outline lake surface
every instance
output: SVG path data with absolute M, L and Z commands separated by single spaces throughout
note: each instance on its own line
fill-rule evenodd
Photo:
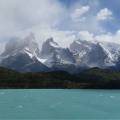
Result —
M 110 120 L 110 119 L 114 120 L 115 119 L 120 119 L 120 91 L 118 90 L 0 90 L 0 120 L 8 119 L 15 120 L 19 119 L 23 119 L 28 120 L 26 119 L 33 120 L 37 119 L 42 120 L 67 120 L 74 120 L 79 119 L 77 120 L 90 119 L 106 119 L 106 118 Z

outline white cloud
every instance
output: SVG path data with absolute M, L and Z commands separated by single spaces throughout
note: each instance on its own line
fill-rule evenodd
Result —
M 80 1 L 78 2 L 76 2 L 75 6 L 74 4 L 69 7 L 68 13 L 68 17 L 65 18 L 68 18 L 64 20 L 63 23 L 65 30 L 67 29 L 76 31 L 80 32 L 78 31 L 88 31 L 92 33 L 92 32 L 94 33 L 98 33 L 98 32 L 100 33 L 104 31 L 104 27 L 101 24 L 96 18 L 96 15 L 98 10 L 100 6 L 98 5 L 100 5 L 98 1 L 97 3 L 97 0 L 96 0 L 93 2 L 94 1 L 90 2 L 89 0 L 88 4 L 85 4 L 87 5 L 81 3 Z
M 77 31 L 84 30 L 91 32 L 102 31 L 102 27 L 101 26 L 94 15 L 92 9 L 93 11 L 93 7 L 96 8 L 96 3 L 94 6 L 93 3 L 83 6 L 82 5 L 80 2 L 75 5 L 76 6 L 72 5 L 68 8 L 64 8 L 66 7 L 58 0 L 29 0 L 29 3 L 28 0 L 9 0 L 11 1 L 5 0 L 0 0 L 0 39 L 5 37 L 9 37 L 16 34 L 17 33 L 28 29 L 32 29 L 37 26 L 39 26 L 39 29 L 47 30 L 48 29 L 60 29 L 60 31 Z M 90 12 L 90 14 L 86 14 Z M 72 16 L 72 21 L 71 19 Z
M 11 1 L 5 0 L 0 0 L 0 39 L 6 37 L 14 36 L 18 33 L 22 33 L 26 34 L 25 30 L 26 31 L 31 31 L 36 34 L 36 38 L 40 45 L 48 38 L 50 37 L 54 37 L 54 38 L 61 46 L 68 47 L 71 42 L 79 37 L 82 39 L 87 40 L 107 40 L 109 41 L 113 39 L 118 39 L 118 36 L 120 39 L 120 35 L 119 32 L 115 34 L 117 35 L 109 34 L 100 34 L 105 30 L 103 27 L 100 23 L 99 20 L 103 20 L 110 19 L 112 16 L 112 12 L 108 9 L 107 8 L 100 10 L 98 14 L 97 13 L 97 12 L 99 8 L 99 2 L 96 3 L 97 0 L 95 0 L 95 4 L 93 1 L 88 3 L 88 5 L 84 6 L 80 3 L 81 2 L 75 4 L 77 5 L 72 5 L 68 8 L 61 4 L 60 0 L 9 0 Z M 95 36 L 96 32 L 98 34 L 99 32 L 99 35 Z M 96 13 L 97 15 L 97 20 L 96 17 Z M 78 34 L 77 38 L 76 34 Z M 0 48 L 2 48 L 1 45 Z
M 79 39 L 84 40 L 96 42 L 110 42 L 120 44 L 120 30 L 117 31 L 117 32 L 113 34 L 111 33 L 105 33 L 96 35 L 87 31 L 80 31 L 77 36 L 77 40 L 79 37 Z
M 64 31 L 53 28 L 53 29 L 49 27 L 41 28 L 41 26 L 36 26 L 30 29 L 26 30 L 25 30 L 21 32 L 19 32 L 14 36 L 17 37 L 18 37 L 22 39 L 29 35 L 31 33 L 33 33 L 35 36 L 36 42 L 38 42 L 40 49 L 42 46 L 43 42 L 47 40 L 47 39 L 52 37 L 54 40 L 55 41 L 62 47 L 66 47 L 65 48 L 69 47 L 69 46 L 76 38 L 76 33 L 75 31 L 71 31 L 67 30 L 69 31 Z
M 34 26 L 40 25 L 45 28 L 46 26 L 49 27 L 53 27 L 57 24 L 58 24 L 62 17 L 64 9 L 63 7 L 58 0 L 22 0 L 9 0 L 11 1 L 5 0 L 0 0 L 0 37 L 3 36 L 8 36 L 16 33 L 17 32 L 27 29 L 28 29 Z
M 112 18 L 112 11 L 111 11 L 107 8 L 103 8 L 105 9 L 101 9 L 98 13 L 97 16 L 97 20 L 101 20 L 99 21 L 110 19 Z
M 5 46 L 5 43 L 0 43 L 0 54 L 2 54 L 4 50 Z
M 93 37 L 94 39 L 94 35 L 93 34 L 88 32 L 89 31 L 80 31 L 78 35 L 78 39 L 79 38 L 83 40 L 92 40 L 90 41 L 94 40 Z
M 80 8 L 76 8 L 72 14 L 71 15 L 72 20 L 75 21 L 81 21 L 82 19 L 82 21 L 86 18 L 82 16 L 84 15 L 90 10 L 90 6 L 83 6 Z
M 100 42 L 110 42 L 120 44 L 120 30 L 117 31 L 117 32 L 113 34 L 111 33 L 107 33 L 101 34 L 94 36 L 94 40 Z
M 95 36 L 94 40 L 104 42 L 115 42 L 113 38 L 114 38 L 114 35 L 113 35 L 109 33 L 105 33 L 107 34 L 102 34 Z
M 70 43 L 72 43 L 76 38 L 74 31 L 62 31 L 55 29 L 51 29 L 47 28 L 49 29 L 41 29 L 43 30 L 38 29 L 32 30 L 35 32 L 36 38 L 38 41 L 40 48 L 41 48 L 42 43 L 47 39 L 51 37 L 53 37 L 54 41 L 56 41 L 61 47 L 65 47 L 65 48 L 69 47 Z

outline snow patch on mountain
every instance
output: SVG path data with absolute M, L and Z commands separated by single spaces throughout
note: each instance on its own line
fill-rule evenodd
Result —
M 50 38 L 45 41 L 42 45 L 42 49 L 40 50 L 37 42 L 36 41 L 35 36 L 32 32 L 28 35 L 23 37 L 17 37 L 13 38 L 6 44 L 5 49 L 1 56 L 0 57 L 0 65 L 4 65 L 6 67 L 28 71 L 33 71 L 31 70 L 38 71 L 47 70 L 49 69 L 54 70 L 58 70 L 73 71 L 78 70 L 82 67 L 83 68 L 88 68 L 97 67 L 104 68 L 114 66 L 119 63 L 120 63 L 120 44 L 115 44 L 117 43 L 99 41 L 99 42 L 94 41 L 80 40 L 74 40 L 72 44 L 71 43 L 69 48 L 64 48 L 60 46 L 57 42 L 55 42 L 53 38 Z
M 47 60 L 45 61 L 45 65 L 49 66 L 50 67 L 58 65 L 75 64 L 73 63 L 75 63 L 75 60 L 72 54 L 69 49 L 63 48 L 58 45 L 58 43 L 54 42 L 53 38 L 51 38 L 46 41 L 44 43 L 42 47 L 42 52 L 41 50 L 40 58 Z
M 39 49 L 38 45 L 35 41 L 35 39 L 34 34 L 31 33 L 30 35 L 22 39 L 18 38 L 14 38 L 9 41 L 6 45 L 5 50 L 2 54 L 3 57 L 8 56 L 14 56 L 18 54 L 19 53 L 24 53 L 28 54 L 31 58 L 37 55 L 38 53 L 39 55 Z
M 111 43 L 103 42 L 105 43 L 101 42 L 93 42 L 85 40 L 84 41 L 82 40 L 77 40 L 75 41 L 70 45 L 70 49 L 72 52 L 77 62 L 77 65 L 86 65 L 90 67 L 106 67 L 115 65 L 116 59 L 115 57 L 116 53 L 117 52 L 120 45 Z M 119 56 L 120 56 L 120 54 L 116 55 Z

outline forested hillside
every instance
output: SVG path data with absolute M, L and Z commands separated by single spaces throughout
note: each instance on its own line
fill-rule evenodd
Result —
M 83 71 L 78 74 L 70 74 L 66 72 L 62 71 L 49 72 L 31 73 L 20 73 L 9 69 L 1 68 L 0 69 L 0 88 L 10 88 L 8 89 L 17 88 L 23 88 L 27 89 L 32 88 L 36 89 L 41 88 L 39 89 L 46 88 L 55 88 L 74 89 L 86 88 L 93 89 L 119 89 L 120 87 L 120 72 L 118 71 L 109 70 L 105 70 L 97 68 L 95 68 Z

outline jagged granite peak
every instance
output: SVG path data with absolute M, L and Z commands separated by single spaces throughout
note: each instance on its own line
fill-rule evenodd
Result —
M 76 40 L 71 44 L 69 48 L 66 48 L 60 47 L 58 43 L 54 41 L 53 37 L 48 39 L 43 43 L 42 48 L 40 52 L 38 44 L 36 41 L 35 37 L 33 33 L 30 33 L 30 34 L 23 37 L 16 37 L 10 40 L 11 41 L 6 44 L 5 50 L 1 56 L 0 57 L 0 66 L 1 66 L 24 72 L 37 72 L 55 70 L 62 70 L 70 72 L 77 72 L 83 69 L 93 68 L 94 67 L 105 68 L 117 65 L 120 69 L 120 45 L 118 44 L 113 43 L 109 42 L 101 42 L 82 40 Z
M 49 71 L 49 68 L 43 64 L 38 61 L 35 57 L 32 59 L 26 54 L 24 54 L 20 53 L 22 54 L 18 54 L 15 56 L 10 56 L 7 58 L 3 59 L 2 63 L 0 65 L 4 67 L 8 68 L 22 72 L 40 72 L 43 71 L 41 72 L 45 71 Z
M 103 67 L 110 66 L 114 65 L 114 58 L 110 50 L 111 50 L 110 46 L 110 44 L 108 48 L 107 44 L 108 46 L 107 42 L 105 46 L 104 43 L 96 42 L 87 41 L 83 40 L 85 41 L 81 40 L 76 40 L 78 41 L 74 41 L 70 46 L 70 49 L 74 56 L 77 62 L 77 65 L 84 66 L 82 65 L 86 66 L 84 65 L 91 67 Z
M 19 53 L 25 53 L 29 55 L 31 57 L 33 57 L 37 55 L 38 53 L 39 55 L 39 49 L 38 45 L 36 41 L 33 33 L 30 33 L 29 35 L 24 38 L 20 39 L 22 38 L 17 38 L 17 37 L 12 39 L 6 44 L 5 49 L 5 50 L 2 54 L 3 57 L 12 56 L 14 56 Z
M 60 65 L 73 64 L 75 63 L 75 59 L 74 59 L 73 55 L 68 48 L 63 48 L 58 45 L 58 43 L 57 43 L 52 39 L 54 38 L 51 38 L 47 40 L 43 43 L 41 54 L 40 54 L 42 59 L 45 59 L 45 64 L 50 67 Z
M 1 54 L 2 59 L 0 63 L 0 66 L 6 67 L 14 70 L 25 72 L 33 72 L 48 71 L 49 69 L 49 68 L 39 61 L 39 55 L 40 51 L 37 43 L 35 40 L 34 34 L 32 33 L 31 33 L 25 37 L 21 39 L 22 38 L 15 38 L 9 41 L 6 45 L 5 50 L 2 55 Z
M 46 44 L 48 44 L 52 47 L 59 47 L 58 43 L 54 41 L 55 40 L 51 37 L 52 38 L 47 39 L 45 43 Z
M 59 45 L 52 39 L 54 38 L 50 38 L 48 39 L 43 43 L 41 53 L 40 55 L 44 58 L 49 57 L 47 56 L 51 56 L 51 54 L 52 54 L 59 49 L 60 49 Z
M 80 40 L 76 40 L 72 42 L 74 43 L 70 44 L 70 50 L 73 54 L 76 60 L 76 64 L 79 65 L 81 64 L 82 66 L 81 62 L 83 57 L 90 51 L 91 51 L 91 50 L 95 44 L 96 43 L 93 43 L 89 41 L 82 40 L 78 39 Z
M 98 42 L 86 55 L 82 58 L 84 60 L 81 60 L 85 62 L 84 63 L 91 67 L 104 67 L 106 62 L 106 59 L 108 59 L 108 54 L 107 53 Z
M 94 45 L 95 43 L 89 41 L 81 40 L 77 40 L 73 41 L 74 42 L 70 45 L 70 49 L 73 53 L 74 52 L 78 53 L 82 51 L 86 51 L 87 49 L 87 51 L 91 49 Z

